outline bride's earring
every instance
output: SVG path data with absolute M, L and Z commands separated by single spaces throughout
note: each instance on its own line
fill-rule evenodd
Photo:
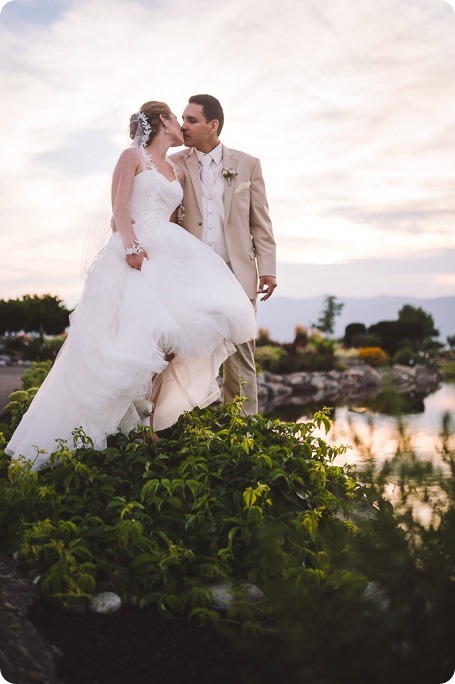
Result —
M 165 131 L 168 135 L 170 133 L 169 129 L 166 129 Z

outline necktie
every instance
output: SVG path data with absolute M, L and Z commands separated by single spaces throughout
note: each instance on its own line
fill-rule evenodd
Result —
M 210 191 L 214 184 L 214 177 L 213 172 L 211 168 L 211 164 L 213 160 L 210 154 L 205 154 L 200 158 L 201 168 L 200 173 L 201 181 L 205 188 Z

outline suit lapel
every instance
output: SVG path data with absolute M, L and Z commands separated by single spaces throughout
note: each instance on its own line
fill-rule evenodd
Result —
M 227 225 L 234 193 L 234 178 L 232 177 L 230 185 L 227 179 L 224 179 L 224 228 Z M 223 168 L 231 168 L 236 171 L 237 160 L 233 153 L 223 145 L 222 147 L 223 151 L 223 160 L 222 164 Z
M 186 157 L 186 163 L 196 199 L 199 207 L 202 216 L 202 204 L 201 189 L 199 168 L 198 159 L 196 154 L 194 148 L 191 148 Z

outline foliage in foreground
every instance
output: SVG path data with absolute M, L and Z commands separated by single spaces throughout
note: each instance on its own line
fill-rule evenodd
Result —
M 61 444 L 58 464 L 36 475 L 25 464 L 9 467 L 5 456 L 0 469 L 0 545 L 5 552 L 18 551 L 20 563 L 30 577 L 39 576 L 38 586 L 46 600 L 73 605 L 97 590 L 116 590 L 127 600 L 134 598 L 143 606 L 151 604 L 165 615 L 186 614 L 197 620 L 217 622 L 236 647 L 257 661 L 258 681 L 322 684 L 351 682 L 436 684 L 449 679 L 455 666 L 453 650 L 455 601 L 455 458 L 450 446 L 448 418 L 442 436 L 441 456 L 446 468 L 443 476 L 415 458 L 405 433 L 395 458 L 378 472 L 372 465 L 362 473 L 335 465 L 333 458 L 344 450 L 331 448 L 316 434 L 329 423 L 325 410 L 307 424 L 295 425 L 257 416 L 243 419 L 239 403 L 188 413 L 152 447 L 140 432 L 113 436 L 104 452 L 94 450 L 84 434 L 75 434 L 79 444 L 74 453 Z M 207 587 L 225 578 L 233 582 L 238 602 L 223 614 L 214 610 Z M 261 589 L 265 599 L 251 603 L 244 598 L 243 589 L 249 581 Z M 423 524 L 416 514 L 416 503 L 429 505 L 433 516 Z M 389 482 L 395 482 L 395 505 L 390 504 Z M 240 640 L 237 625 L 245 631 Z
M 31 471 L 29 464 L 14 463 L 4 475 L 0 495 L 1 527 L 7 531 L 2 544 L 10 551 L 18 550 L 21 563 L 32 576 L 40 575 L 39 586 L 46 597 L 65 602 L 93 593 L 102 582 L 110 582 L 123 597 L 135 595 L 143 606 L 153 601 L 164 611 L 181 611 L 191 606 L 208 610 L 207 583 L 228 579 L 238 586 L 249 581 L 266 590 L 281 577 L 311 585 L 323 581 L 335 586 L 341 581 L 358 581 L 356 576 L 332 570 L 319 531 L 325 527 L 352 528 L 345 520 L 356 483 L 348 471 L 330 463 L 338 451 L 312 435 L 316 426 L 329 422 L 324 411 L 315 416 L 315 421 L 304 425 L 287 424 L 257 416 L 243 421 L 239 402 L 216 409 L 197 410 L 183 416 L 172 430 L 152 447 L 139 433 L 112 436 L 110 446 L 102 452 L 95 450 L 83 433 L 75 433 L 81 444 L 73 453 L 63 443 L 52 459 L 53 466 L 38 474 Z

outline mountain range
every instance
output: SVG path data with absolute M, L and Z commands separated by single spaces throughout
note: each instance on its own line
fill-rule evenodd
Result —
M 420 298 L 405 296 L 377 296 L 368 298 L 337 297 L 336 302 L 344 304 L 342 311 L 335 319 L 335 327 L 334 338 L 342 338 L 346 326 L 351 323 L 362 323 L 368 326 L 383 320 L 397 320 L 400 308 L 407 303 L 432 315 L 436 327 L 439 331 L 439 340 L 445 344 L 448 335 L 455 335 L 455 296 L 435 298 Z M 324 296 L 295 299 L 291 298 L 279 297 L 275 295 L 265 302 L 258 301 L 257 314 L 258 327 L 268 329 L 270 338 L 278 342 L 291 342 L 294 337 L 294 332 L 297 325 L 309 328 L 316 323 L 324 309 Z

